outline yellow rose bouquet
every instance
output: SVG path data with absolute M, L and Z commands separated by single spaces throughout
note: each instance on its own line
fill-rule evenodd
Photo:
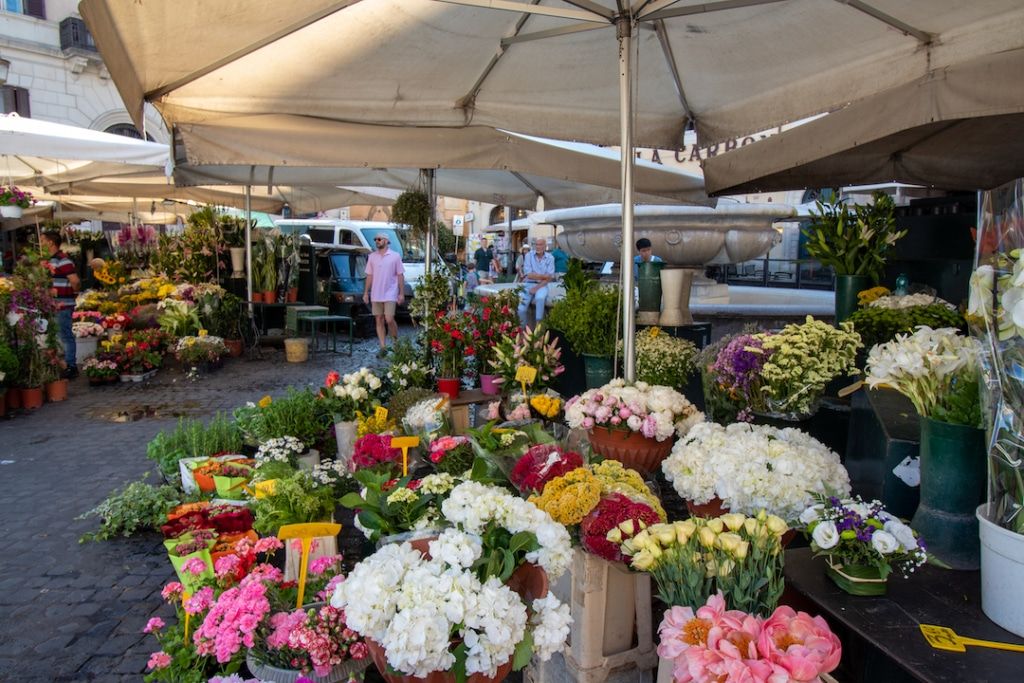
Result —
M 782 537 L 788 529 L 786 521 L 762 511 L 754 517 L 733 512 L 716 518 L 695 518 L 669 524 L 655 524 L 645 528 L 626 522 L 608 532 L 607 541 L 620 544 L 622 555 L 629 557 L 632 568 L 651 573 L 657 583 L 660 599 L 670 606 L 700 606 L 719 590 L 724 595 L 728 608 L 766 616 L 774 610 L 783 592 L 783 569 L 784 559 Z

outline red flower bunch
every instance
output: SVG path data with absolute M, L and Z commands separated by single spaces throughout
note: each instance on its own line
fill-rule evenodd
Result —
M 494 357 L 494 348 L 504 338 L 517 336 L 520 328 L 517 312 L 517 290 L 510 290 L 491 297 L 482 297 L 470 315 L 473 325 L 472 334 L 476 347 L 477 365 L 484 374 L 490 372 L 490 362 Z
M 516 463 L 510 475 L 510 480 L 521 493 L 532 492 L 541 492 L 548 481 L 561 476 L 583 465 L 583 457 L 575 451 L 565 451 L 556 444 L 539 444 L 530 448 Z
M 337 384 L 341 378 L 340 374 L 336 371 L 330 371 L 327 375 L 325 379 L 325 387 L 330 388 Z
M 130 317 L 124 313 L 116 313 L 118 314 L 109 315 L 104 318 L 101 323 L 105 329 L 119 331 L 125 330 L 131 325 L 132 321 Z
M 358 438 L 354 445 L 354 451 L 351 463 L 353 471 L 364 469 L 374 468 L 378 471 L 396 473 L 395 468 L 399 467 L 401 462 L 401 450 L 391 447 L 391 435 L 370 433 Z
M 427 331 L 427 340 L 438 366 L 437 376 L 444 378 L 462 378 L 466 357 L 475 355 L 476 350 L 473 334 L 473 320 L 470 313 L 454 310 L 443 310 L 436 313 L 434 323 Z
M 627 522 L 642 528 L 661 522 L 658 513 L 647 504 L 635 501 L 627 496 L 619 493 L 614 493 L 602 498 L 598 504 L 582 521 L 580 525 L 581 545 L 588 551 L 609 561 L 621 562 L 626 561 L 618 545 L 607 540 L 607 534 L 613 528 Z

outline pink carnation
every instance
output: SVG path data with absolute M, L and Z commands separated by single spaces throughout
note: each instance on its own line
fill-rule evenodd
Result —
M 208 568 L 206 561 L 198 557 L 194 557 L 185 562 L 183 569 L 184 572 L 195 576 L 199 576 L 206 572 Z
M 319 576 L 332 567 L 340 563 L 342 559 L 342 555 L 330 555 L 317 558 L 309 563 L 308 573 L 313 576 Z
M 165 585 L 161 592 L 162 598 L 168 602 L 172 602 L 178 599 L 181 595 L 183 591 L 183 587 L 180 582 L 174 581 Z
M 284 547 L 283 546 L 282 542 L 277 538 L 272 536 L 261 538 L 255 543 L 254 548 L 255 552 L 260 553 L 264 553 L 279 550 Z

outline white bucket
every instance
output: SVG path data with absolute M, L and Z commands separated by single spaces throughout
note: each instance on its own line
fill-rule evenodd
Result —
M 989 519 L 988 504 L 983 504 L 975 511 L 979 522 L 981 553 L 982 611 L 994 622 L 1003 628 L 1024 638 L 1024 610 L 1020 609 L 1024 602 L 1024 535 L 1015 533 L 999 526 Z

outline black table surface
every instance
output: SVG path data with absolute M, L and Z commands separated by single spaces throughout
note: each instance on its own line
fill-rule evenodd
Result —
M 981 608 L 980 571 L 947 571 L 926 564 L 905 580 L 900 576 L 890 576 L 887 595 L 879 597 L 852 596 L 839 589 L 825 574 L 823 558 L 814 558 L 809 548 L 787 550 L 785 571 L 788 603 L 799 609 L 824 616 L 841 637 L 844 646 L 843 663 L 836 677 L 840 680 L 897 680 L 897 676 L 864 675 L 864 670 L 879 669 L 870 662 L 849 661 L 850 658 L 882 658 L 896 664 L 890 670 L 902 673 L 905 680 L 964 682 L 1024 681 L 1024 654 L 972 646 L 962 653 L 937 650 L 928 645 L 919 628 L 922 623 L 950 627 L 961 637 L 1024 645 L 1024 640 L 1001 628 L 985 616 Z

